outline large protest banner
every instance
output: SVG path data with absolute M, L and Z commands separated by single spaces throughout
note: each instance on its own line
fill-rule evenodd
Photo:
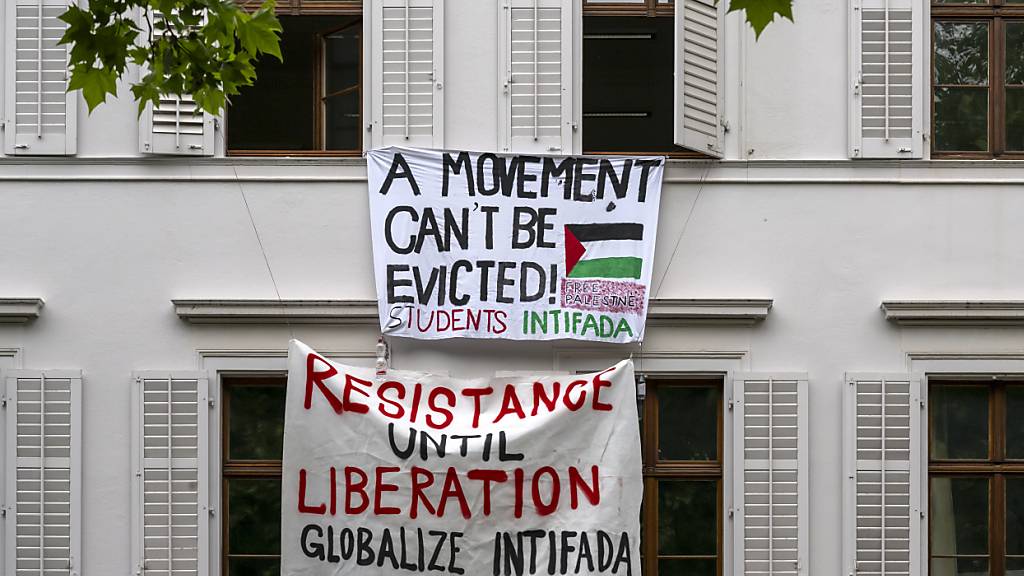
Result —
M 381 328 L 385 334 L 430 339 L 460 337 L 543 340 L 567 338 L 611 342 L 634 342 L 642 340 L 650 290 L 664 163 L 663 157 L 562 157 L 388 148 L 368 152 L 368 169 L 373 252 Z
M 552 574 L 639 576 L 639 515 L 642 493 L 639 435 L 632 364 L 626 360 L 599 373 L 554 377 L 521 377 L 465 380 L 414 372 L 391 371 L 379 378 L 372 369 L 334 364 L 297 340 L 290 346 L 282 483 L 282 575 L 385 575 L 437 573 L 482 576 Z

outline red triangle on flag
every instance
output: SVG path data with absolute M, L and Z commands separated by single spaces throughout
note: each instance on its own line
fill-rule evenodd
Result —
M 566 276 L 568 276 L 575 266 L 585 253 L 586 249 L 583 245 L 570 230 L 568 226 L 564 226 L 565 260 Z

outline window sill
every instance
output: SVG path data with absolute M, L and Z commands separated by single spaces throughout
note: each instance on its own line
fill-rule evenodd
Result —
M 901 301 L 883 301 L 881 307 L 886 319 L 901 326 L 962 327 L 995 326 L 1024 326 L 1024 301 L 1012 300 L 971 301 L 963 300 L 903 300 Z
M 44 301 L 40 298 L 0 298 L 0 324 L 25 324 L 39 317 L 42 309 L 44 305 Z

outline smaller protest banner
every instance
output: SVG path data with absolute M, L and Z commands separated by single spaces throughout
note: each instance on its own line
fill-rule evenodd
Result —
M 388 148 L 368 152 L 371 230 L 381 329 L 385 334 L 425 339 L 464 337 L 537 340 L 570 339 L 621 343 L 642 341 L 650 292 L 664 162 L 664 157 L 630 157 L 542 156 Z
M 461 380 L 427 373 L 392 371 L 379 377 L 373 369 L 342 365 L 328 360 L 300 342 L 292 341 L 290 349 L 283 460 L 281 573 L 291 576 L 334 575 L 464 574 L 469 576 L 580 575 L 640 576 L 639 513 L 643 489 L 633 366 L 629 360 L 593 374 Z

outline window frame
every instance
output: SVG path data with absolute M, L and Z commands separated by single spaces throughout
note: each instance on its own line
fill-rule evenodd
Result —
M 928 387 L 929 397 L 936 386 L 965 386 L 984 387 L 988 392 L 988 459 L 941 459 L 932 457 L 933 411 L 934 403 L 930 401 L 927 417 L 927 452 L 925 456 L 927 463 L 927 502 L 930 509 L 932 498 L 932 479 L 937 478 L 984 478 L 988 483 L 989 498 L 988 525 L 988 562 L 989 576 L 1006 576 L 1006 477 L 1024 479 L 1024 459 L 1007 459 L 1006 454 L 1007 420 L 1006 400 L 1008 386 L 1024 386 L 1024 381 L 1020 378 L 993 377 L 989 381 L 976 378 L 929 378 Z M 930 570 L 934 558 L 932 537 L 934 516 L 928 511 L 927 566 Z M 973 556 L 965 555 L 952 558 Z
M 658 548 L 658 481 L 663 480 L 713 480 L 717 484 L 716 507 L 716 576 L 723 576 L 725 521 L 724 515 L 725 487 L 724 461 L 726 456 L 724 404 L 726 400 L 725 379 L 720 377 L 702 376 L 652 377 L 646 380 L 646 394 L 641 405 L 641 441 L 643 496 L 644 505 L 641 514 L 641 566 L 643 574 L 658 575 Z M 700 461 L 662 460 L 658 458 L 658 452 L 660 436 L 658 432 L 659 388 L 690 387 L 709 388 L 719 391 L 718 401 L 715 411 L 717 423 L 717 460 Z M 697 560 L 702 556 L 688 556 Z
M 674 2 L 664 3 L 657 0 L 644 0 L 640 2 L 593 2 L 589 0 L 582 0 L 583 15 L 644 16 L 674 16 Z
M 1006 151 L 1006 140 L 1005 25 L 1007 21 L 1024 21 L 1024 4 L 1011 4 L 1004 0 L 990 0 L 985 4 L 966 4 L 943 3 L 936 0 L 930 1 L 929 33 L 929 107 L 930 111 L 929 126 L 931 138 L 930 150 L 932 158 L 941 159 L 1024 159 L 1024 151 Z M 988 51 L 988 92 L 987 127 L 988 151 L 943 151 L 935 148 L 935 72 L 934 59 L 935 51 L 934 24 L 939 21 L 986 22 L 989 26 Z
M 310 99 L 314 109 L 314 141 L 316 146 L 323 148 L 325 137 L 323 104 L 324 68 L 324 39 L 327 35 L 352 26 L 360 26 L 360 46 L 358 79 L 359 109 L 358 149 L 342 150 L 232 149 L 228 147 L 228 134 L 231 122 L 224 122 L 224 154 L 229 157 L 361 157 L 366 143 L 363 127 L 367 116 L 365 96 L 366 88 L 366 17 L 364 13 L 362 0 L 280 0 L 275 7 L 275 14 L 282 16 L 353 16 L 359 19 L 342 27 L 320 32 L 315 35 L 316 53 L 314 57 L 314 89 Z M 260 7 L 263 0 L 241 0 L 240 4 L 243 9 L 254 11 Z M 224 115 L 226 120 L 227 112 L 225 108 Z
M 230 455 L 230 405 L 232 388 L 247 387 L 274 387 L 287 388 L 287 375 L 255 374 L 226 376 L 221 378 L 220 448 L 220 470 L 219 474 L 221 522 L 220 530 L 221 544 L 218 562 L 223 576 L 229 575 L 229 560 L 232 556 L 270 558 L 275 555 L 230 555 L 230 532 L 229 483 L 231 479 L 282 479 L 282 460 L 231 460 Z M 280 560 L 280 553 L 275 556 Z

